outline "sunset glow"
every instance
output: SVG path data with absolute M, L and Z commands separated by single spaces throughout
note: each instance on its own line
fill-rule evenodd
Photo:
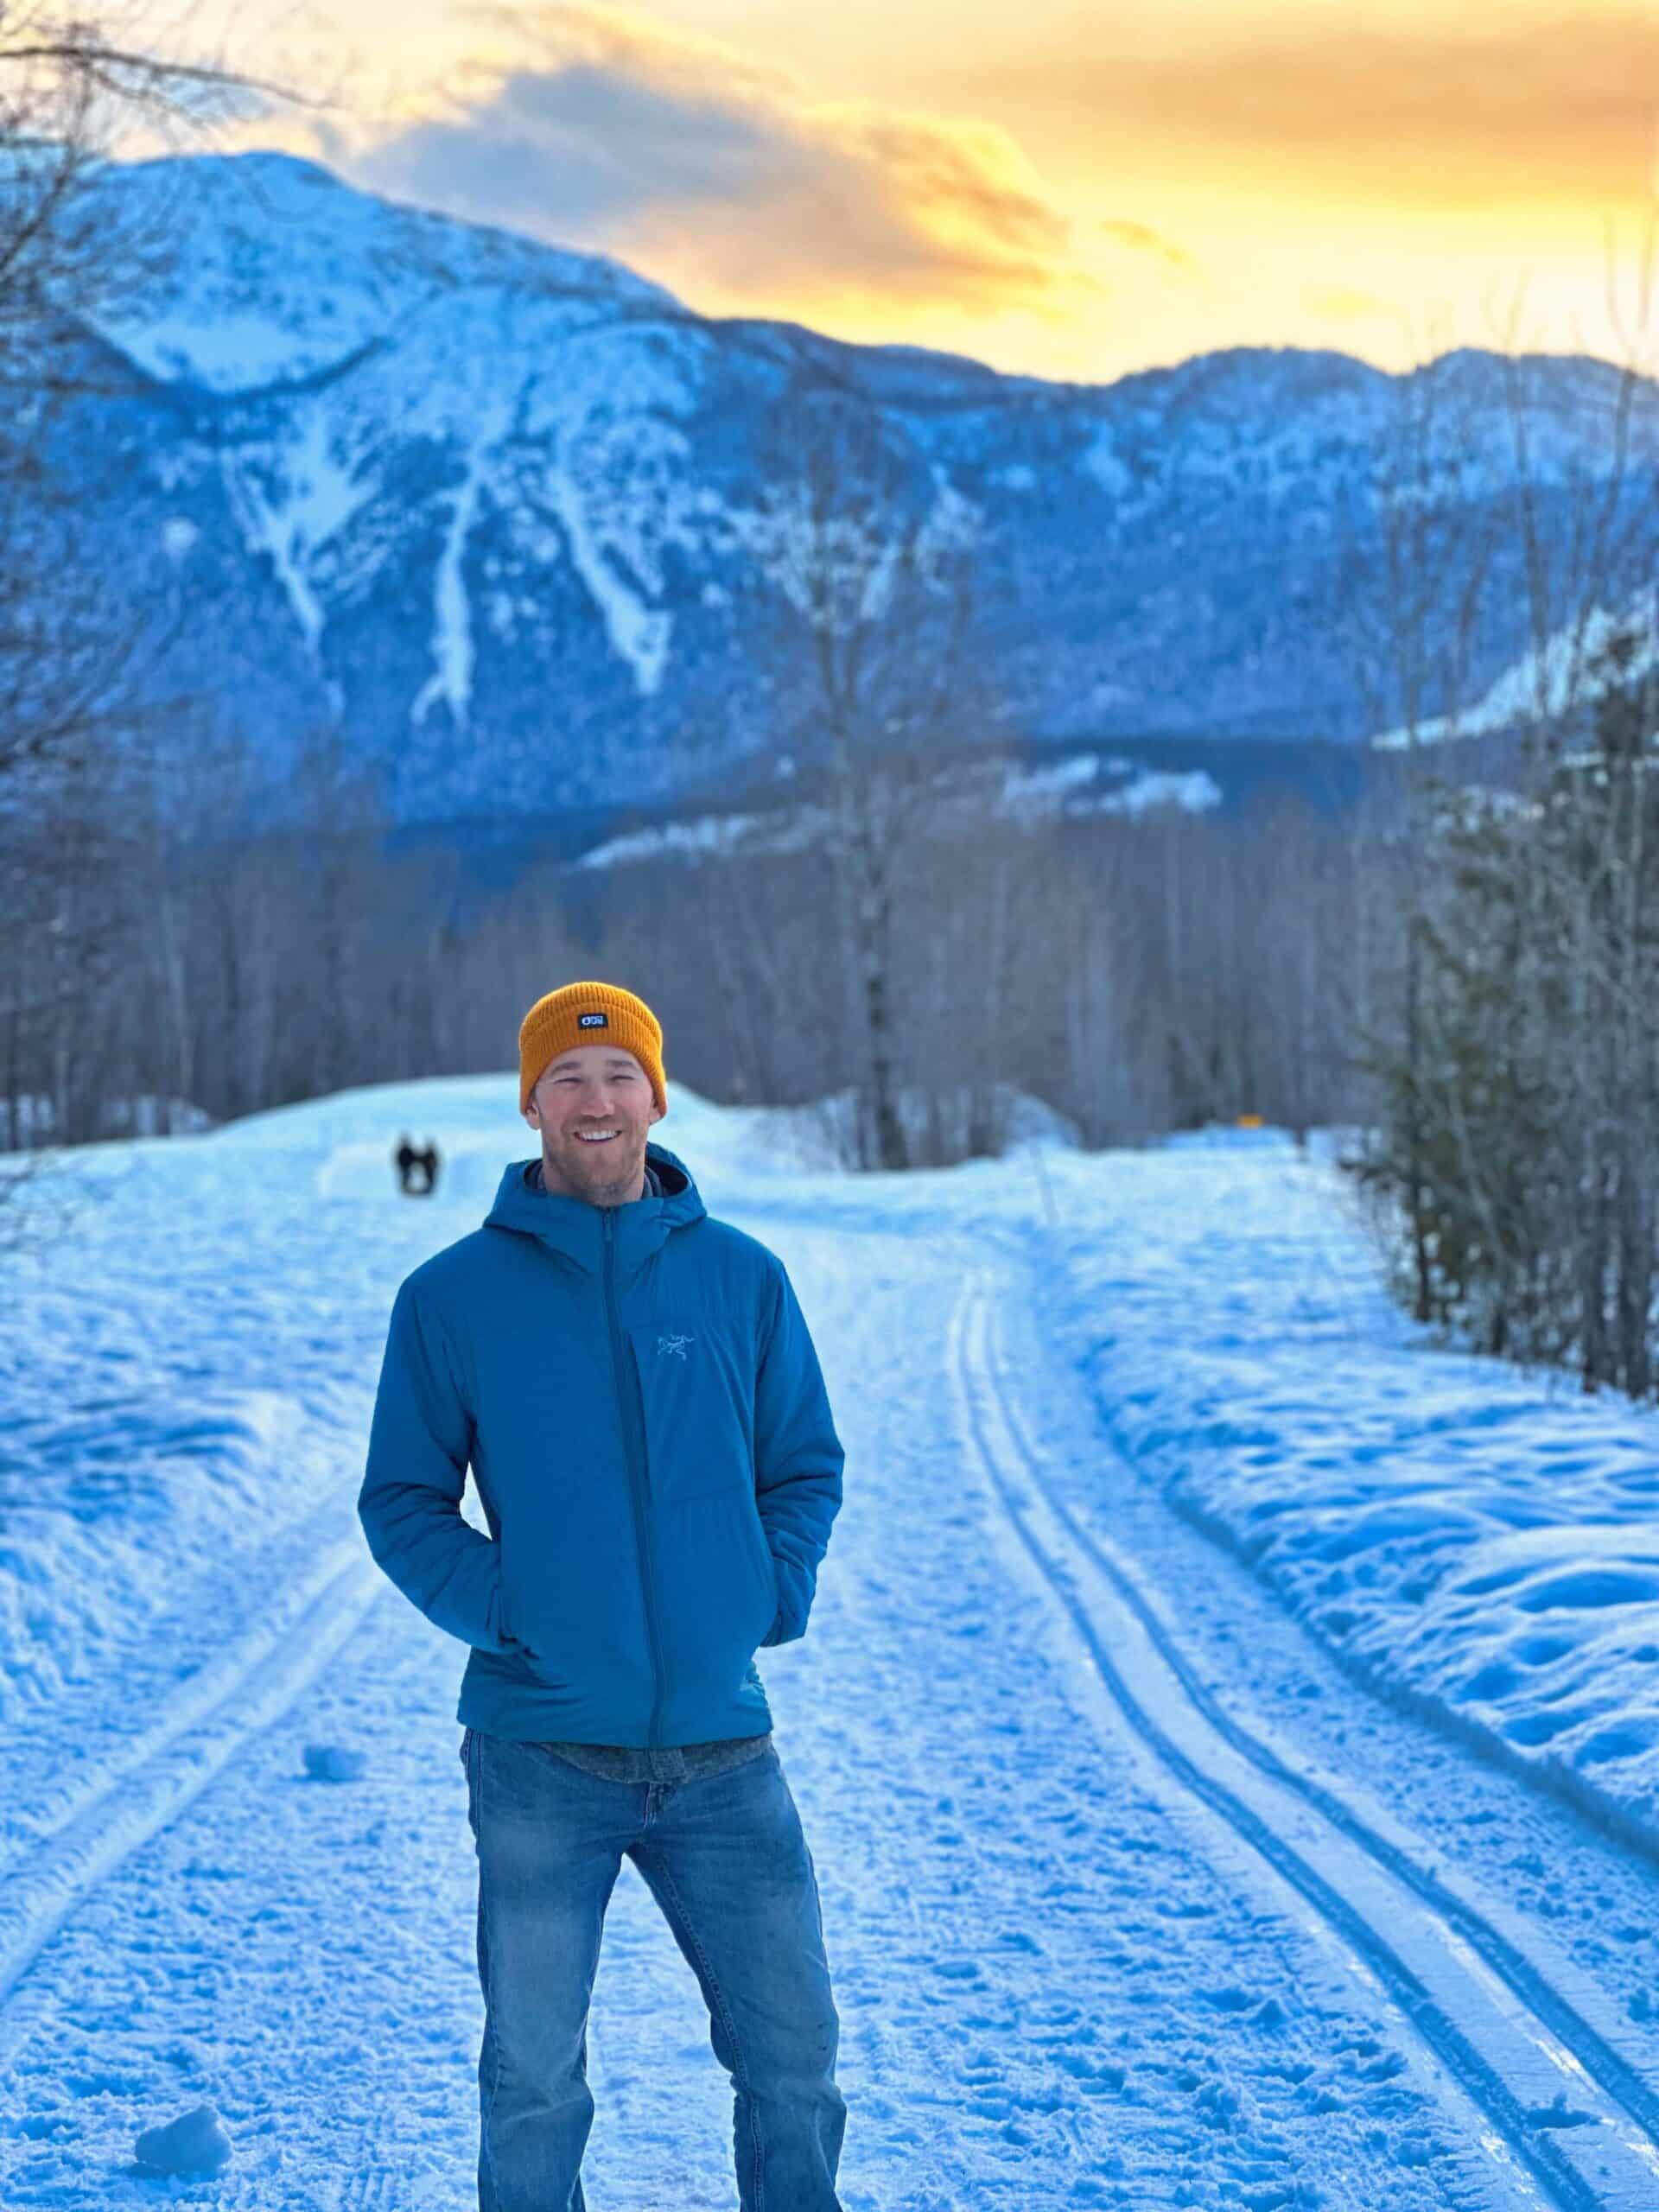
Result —
M 433 0 L 357 0 L 346 12 L 346 43 L 316 16 L 273 13 L 251 50 L 245 10 L 226 31 L 236 57 L 327 93 L 323 108 L 270 111 L 238 140 L 311 152 L 353 181 L 410 200 L 620 257 L 706 314 L 793 318 L 850 339 L 939 346 L 1045 376 L 1099 379 L 1226 345 L 1332 346 L 1395 368 L 1449 344 L 1518 344 L 1606 353 L 1657 350 L 1632 327 L 1659 142 L 1659 10 L 1627 5 L 1472 0 L 1458 18 L 1410 0 L 1366 8 L 1270 0 L 1175 0 L 1158 15 L 1044 0 L 969 8 L 847 0 L 830 15 L 773 0 L 679 0 L 652 9 L 587 4 L 477 10 Z

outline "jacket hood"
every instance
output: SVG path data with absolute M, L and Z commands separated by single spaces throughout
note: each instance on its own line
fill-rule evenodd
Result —
M 539 1156 L 512 1162 L 505 1169 L 484 1226 L 537 1237 L 596 1274 L 601 1266 L 606 1213 L 613 1215 L 619 1258 L 634 1266 L 658 1249 L 672 1230 L 689 1227 L 705 1216 L 706 1209 L 688 1168 L 676 1154 L 648 1139 L 645 1155 L 661 1179 L 664 1194 L 656 1198 L 647 1191 L 639 1199 L 607 1209 L 580 1198 L 533 1188 L 526 1179 Z

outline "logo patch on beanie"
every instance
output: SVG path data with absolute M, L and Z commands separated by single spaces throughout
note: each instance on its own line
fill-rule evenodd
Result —
M 583 1013 L 578 1016 L 578 1027 L 587 1028 L 609 1026 L 607 1014 L 601 1012 Z

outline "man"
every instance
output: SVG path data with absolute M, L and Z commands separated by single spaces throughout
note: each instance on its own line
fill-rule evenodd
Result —
M 712 2045 L 734 2084 L 734 2138 L 741 2212 L 840 2212 L 835 2184 L 847 2110 L 833 2078 L 838 2037 L 814 1866 L 776 1749 L 753 1651 L 803 1636 L 842 1490 L 842 1455 L 811 1340 L 782 1263 L 756 1239 L 709 1217 L 684 1164 L 646 1135 L 667 1110 L 660 1025 L 640 999 L 616 987 L 583 981 L 538 999 L 520 1027 L 520 1112 L 540 1139 L 540 1157 L 508 1166 L 484 1225 L 414 1269 L 395 1300 L 358 1510 L 373 1557 L 429 1620 L 470 1644 L 457 1711 L 480 1875 L 476 1946 L 486 2014 L 480 2063 L 479 2212 L 586 2212 L 579 2171 L 594 2107 L 586 2081 L 586 2024 L 606 1908 L 624 1855 L 632 1859 L 698 1978 L 709 2012 Z M 459 1509 L 469 1459 L 492 1537 L 463 1521 Z

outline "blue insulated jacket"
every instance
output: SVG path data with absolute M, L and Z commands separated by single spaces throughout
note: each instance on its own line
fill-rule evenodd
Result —
M 393 1303 L 358 1511 L 374 1560 L 431 1622 L 471 1645 L 455 1717 L 480 1732 L 518 1739 L 671 1747 L 765 1732 L 772 1719 L 753 1652 L 803 1636 L 842 1490 L 842 1456 L 813 1344 L 782 1262 L 756 1239 L 709 1216 L 688 1171 L 672 1153 L 647 1142 L 664 1194 L 607 1208 L 531 1186 L 528 1160 L 508 1166 L 484 1224 L 412 1270 Z M 492 1536 L 480 1534 L 459 1512 L 469 1460 Z

